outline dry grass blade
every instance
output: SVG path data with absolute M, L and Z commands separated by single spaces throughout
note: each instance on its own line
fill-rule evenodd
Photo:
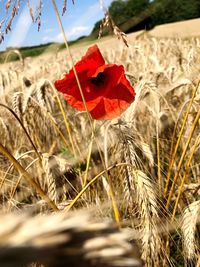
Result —
M 199 84 L 200 82 L 198 82 L 198 83 L 194 89 L 193 88 L 193 92 L 192 97 L 188 106 L 186 114 L 185 114 L 183 123 L 181 127 L 181 129 L 179 133 L 178 139 L 175 146 L 172 156 L 170 159 L 169 167 L 168 172 L 167 180 L 165 188 L 164 195 L 166 197 L 168 190 L 170 180 L 171 176 L 171 174 L 173 166 L 177 152 L 181 139 L 183 135 L 183 133 L 188 117 L 190 111 L 196 95 L 197 89 L 198 91 Z
M 104 170 L 98 174 L 87 183 L 77 195 L 70 204 L 67 208 L 67 211 L 71 209 L 78 200 L 92 184 L 96 182 L 102 175 L 106 174 L 106 172 L 108 172 L 113 169 L 116 168 L 122 167 L 122 166 L 126 168 L 129 167 L 129 168 L 133 168 L 133 166 L 129 164 L 125 163 L 120 163 L 113 165 L 107 168 L 107 170 Z
M 82 88 L 80 83 L 79 78 L 76 71 L 74 61 L 71 53 L 70 50 L 67 39 L 63 26 L 60 16 L 58 11 L 57 6 L 54 0 L 52 0 L 52 2 L 55 12 L 58 22 L 60 28 L 63 36 L 65 45 L 67 49 L 68 54 L 69 54 L 72 66 L 72 67 L 75 77 L 80 93 L 82 99 L 84 104 L 84 107 L 87 113 L 88 118 L 90 122 L 90 125 L 93 132 L 92 121 L 90 115 L 88 111 L 87 105 L 85 99 Z
M 49 207 L 53 209 L 55 211 L 59 210 L 58 209 L 54 202 L 51 200 L 49 198 L 42 189 L 33 179 L 30 175 L 19 163 L 9 152 L 0 142 L 0 152 L 11 161 L 16 168 L 26 179 L 35 190 L 40 194 L 41 198 L 42 198 L 48 203 Z
M 197 222 L 200 215 L 200 200 L 199 200 L 190 204 L 185 210 L 183 215 L 182 224 L 181 228 L 183 233 L 183 237 L 184 253 L 186 262 L 186 266 L 190 266 L 188 265 L 193 263 L 193 266 L 195 266 L 195 261 L 197 261 L 200 251 L 198 248 L 198 241 L 199 235 L 197 232 L 197 240 L 195 236 L 197 226 Z
M 183 161 L 187 152 L 189 144 L 190 144 L 192 137 L 197 126 L 200 116 L 200 110 L 199 110 L 195 118 L 190 130 L 188 138 L 185 145 L 182 153 L 180 159 L 179 164 L 178 164 L 174 179 L 173 180 L 172 185 L 170 189 L 169 195 L 167 201 L 166 208 L 169 208 L 170 204 L 174 189 L 176 183 L 179 176 L 180 170 L 182 166 Z
M 38 158 L 41 164 L 42 159 L 41 161 L 41 158 L 40 153 L 38 151 L 36 147 L 31 138 L 26 129 L 22 123 L 20 119 L 17 115 L 12 109 L 5 105 L 1 103 L 0 102 L 0 106 L 4 107 L 5 109 L 9 110 L 9 111 L 15 118 L 19 123 L 22 128 L 28 139 L 35 151 L 37 156 L 38 156 Z
M 186 169 L 183 176 L 181 180 L 181 183 L 178 190 L 178 194 L 176 198 L 175 206 L 174 207 L 172 216 L 171 220 L 173 221 L 173 220 L 175 216 L 176 212 L 179 202 L 182 192 L 184 184 L 188 174 L 190 165 L 191 165 L 191 160 L 192 162 L 193 157 L 198 145 L 199 145 L 200 137 L 200 135 L 198 135 L 192 148 L 192 150 L 186 164 Z

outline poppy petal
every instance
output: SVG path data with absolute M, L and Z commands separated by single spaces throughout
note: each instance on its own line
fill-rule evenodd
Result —
M 100 66 L 104 65 L 105 63 L 105 61 L 97 45 L 93 45 L 95 46 L 90 47 L 87 51 L 85 56 L 83 56 L 81 61 L 85 61 L 83 62 L 87 61 L 86 62 L 90 60 L 97 62 L 99 65 Z
M 111 82 L 110 83 L 110 88 L 112 85 L 112 91 L 111 89 L 104 93 L 107 98 L 114 99 L 118 99 L 126 101 L 129 103 L 133 102 L 135 98 L 135 92 L 133 88 L 130 84 L 125 75 L 124 68 L 125 67 L 121 66 L 113 65 L 112 67 L 108 69 L 107 76 L 112 77 L 111 79 L 110 77 Z
M 121 115 L 122 112 L 126 110 L 135 99 L 135 92 L 125 75 L 124 67 L 122 65 L 110 64 L 106 64 L 97 46 L 95 45 L 88 49 L 86 54 L 75 66 L 87 107 L 88 110 L 94 119 L 103 120 L 113 119 L 114 118 Z M 70 105 L 80 111 L 84 111 L 85 107 L 80 92 L 73 70 L 71 69 L 64 79 L 56 81 L 55 86 L 57 90 L 63 93 L 65 98 Z
M 103 72 L 105 76 L 105 79 L 102 85 L 98 86 L 98 87 L 91 90 L 91 95 L 93 94 L 98 95 L 100 94 L 106 98 L 115 99 L 122 99 L 128 102 L 132 102 L 134 100 L 135 96 L 135 92 L 130 83 L 125 76 L 124 67 L 121 65 L 118 66 L 114 64 L 108 64 L 98 68 L 96 72 L 92 77 L 96 76 L 100 73 L 98 72 Z
M 64 94 L 64 97 L 70 105 L 80 111 L 85 111 L 85 107 L 83 102 L 81 98 L 81 100 L 76 98 L 75 96 L 67 94 Z M 87 108 L 90 113 L 91 111 L 92 110 L 98 105 L 101 100 L 102 96 L 98 96 L 100 97 L 94 99 L 90 101 L 86 101 Z
M 133 97 L 131 101 L 128 101 L 124 99 L 110 98 L 105 98 L 105 97 L 101 99 L 101 100 L 96 106 L 93 110 L 90 111 L 91 116 L 95 119 L 100 120 L 110 120 L 119 116 L 130 106 L 134 99 Z M 121 85 L 120 87 L 120 91 L 122 89 Z
M 103 57 L 97 45 L 94 45 L 88 49 L 86 53 L 79 62 L 76 63 L 75 67 L 79 69 L 83 68 L 86 69 L 86 68 L 91 72 L 101 66 L 105 64 L 104 58 Z

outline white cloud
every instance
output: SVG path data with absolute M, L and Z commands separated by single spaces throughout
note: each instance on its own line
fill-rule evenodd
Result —
M 69 31 L 68 31 L 67 35 L 69 39 L 74 38 L 78 36 L 86 34 L 88 32 L 89 28 L 88 26 L 76 26 L 78 27 L 74 27 Z
M 42 39 L 43 42 L 52 42 L 53 40 L 54 39 L 48 36 L 44 36 Z
M 67 32 L 66 33 L 67 38 L 70 39 L 74 39 L 82 35 L 84 35 L 88 34 L 88 32 L 90 28 L 91 27 L 85 26 L 77 26 L 73 27 Z M 60 33 L 56 36 L 55 40 L 56 38 L 56 41 L 61 42 L 63 41 L 63 37 L 62 33 Z
M 63 40 L 63 36 L 62 33 L 60 33 L 55 37 L 55 41 L 59 42 L 63 42 L 64 38 Z

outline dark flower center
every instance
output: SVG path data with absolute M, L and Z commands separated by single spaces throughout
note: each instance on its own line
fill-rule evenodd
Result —
M 90 78 L 91 83 L 97 86 L 98 86 L 102 85 L 105 81 L 105 74 L 102 72 L 100 72 L 96 77 Z

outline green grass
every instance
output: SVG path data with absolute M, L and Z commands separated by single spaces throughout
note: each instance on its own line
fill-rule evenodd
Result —
M 0 52 L 0 63 L 5 63 L 5 61 L 8 62 L 19 60 L 19 58 L 17 54 L 16 53 L 12 53 L 11 51 L 16 50 L 18 50 L 23 58 L 29 57 L 33 57 L 38 56 L 42 54 L 46 51 L 50 51 L 52 52 L 61 47 L 61 44 L 53 43 L 49 43 L 51 44 L 47 44 L 38 46 L 27 47 L 19 48 L 9 48 L 5 51 L 4 52 Z M 9 55 L 8 57 L 8 53 L 10 53 Z
M 49 44 L 45 44 L 37 46 L 26 47 L 18 48 L 16 47 L 8 48 L 6 51 L 0 52 L 0 64 L 2 64 L 6 62 L 10 62 L 19 60 L 19 56 L 15 53 L 13 51 L 13 53 L 10 51 L 17 50 L 18 50 L 23 58 L 30 57 L 35 57 L 45 53 L 54 52 L 55 52 L 58 50 L 66 49 L 64 44 L 56 43 L 47 43 Z M 78 40 L 70 41 L 69 44 L 70 46 L 81 43 L 85 43 L 92 41 L 90 37 L 86 37 L 84 36 L 77 39 Z M 7 54 L 10 53 L 9 55 Z

